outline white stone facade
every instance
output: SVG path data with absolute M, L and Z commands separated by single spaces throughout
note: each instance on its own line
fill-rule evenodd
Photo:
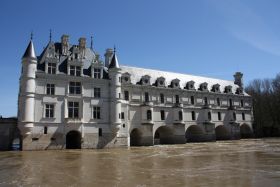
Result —
M 131 67 L 119 65 L 115 52 L 111 49 L 106 50 L 104 64 L 100 59 L 99 55 L 91 48 L 86 48 L 85 38 L 79 38 L 79 45 L 69 45 L 68 35 L 63 35 L 60 42 L 54 42 L 50 41 L 40 56 L 36 56 L 32 41 L 31 40 L 22 59 L 22 72 L 20 80 L 19 105 L 18 113 L 19 123 L 23 141 L 22 150 L 77 148 L 92 148 L 115 147 L 135 145 L 145 145 L 183 143 L 190 141 L 212 141 L 218 139 L 237 139 L 241 136 L 250 137 L 252 132 L 252 98 L 243 91 L 242 73 L 235 74 L 235 81 L 228 81 L 195 76 Z

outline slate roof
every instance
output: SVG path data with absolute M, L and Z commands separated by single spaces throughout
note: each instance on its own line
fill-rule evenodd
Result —
M 212 88 L 212 86 L 218 83 L 220 86 L 221 93 L 223 93 L 225 89 L 226 86 L 232 86 L 232 90 L 234 94 L 235 93 L 237 88 L 239 88 L 239 86 L 235 84 L 234 85 L 234 81 L 223 80 L 219 79 L 205 77 L 186 74 L 175 73 L 150 69 L 146 69 L 137 67 L 125 66 L 121 65 L 120 67 L 122 73 L 129 73 L 130 75 L 131 82 L 132 84 L 136 84 L 140 82 L 141 78 L 146 75 L 150 76 L 150 80 L 151 84 L 155 83 L 158 78 L 160 77 L 164 77 L 166 82 L 166 86 L 170 85 L 173 79 L 180 79 L 180 88 L 185 88 L 188 81 L 193 81 L 195 82 L 194 86 L 197 91 L 200 85 L 201 84 L 205 82 L 208 83 L 208 90 L 210 91 Z M 249 95 L 245 93 L 244 91 L 244 95 Z
M 31 39 L 30 41 L 27 48 L 26 49 L 26 50 L 22 58 L 35 58 L 36 60 L 36 56 L 33 43 Z

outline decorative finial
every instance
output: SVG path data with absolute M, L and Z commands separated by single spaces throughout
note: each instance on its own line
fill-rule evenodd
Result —
M 31 31 L 30 39 L 33 40 L 33 31 Z
M 93 48 L 93 37 L 91 35 L 91 44 L 90 47 L 92 51 Z
M 116 46 L 114 44 L 114 51 L 113 51 L 115 55 L 116 51 Z
M 51 43 L 52 39 L 52 30 L 50 28 L 49 33 L 49 40 Z

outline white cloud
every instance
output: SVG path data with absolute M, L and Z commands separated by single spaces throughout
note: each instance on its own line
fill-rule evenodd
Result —
M 280 39 L 265 22 L 265 20 L 250 8 L 243 4 L 238 0 L 212 0 L 209 2 L 213 3 L 219 12 L 221 12 L 223 17 L 224 17 L 226 22 L 225 26 L 228 31 L 235 37 L 240 40 L 241 40 L 258 49 L 267 52 L 271 54 L 280 56 Z

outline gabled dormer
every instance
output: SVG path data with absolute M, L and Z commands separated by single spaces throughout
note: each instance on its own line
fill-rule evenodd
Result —
M 130 84 L 131 82 L 131 73 L 130 75 L 127 71 L 126 73 L 122 74 L 122 78 L 120 79 L 122 79 L 122 83 L 126 84 Z
M 192 80 L 190 82 L 189 80 L 186 84 L 186 87 L 184 87 L 188 90 L 195 90 L 194 84 L 196 83 Z
M 243 93 L 243 89 L 239 87 L 237 88 L 235 93 L 241 95 L 245 94 Z
M 225 86 L 224 94 L 225 93 L 232 93 L 232 86 L 230 84 L 229 86 Z
M 177 79 L 173 79 L 171 82 L 171 85 L 169 85 L 173 88 L 175 88 L 179 89 L 180 87 L 180 80 L 176 78 Z
M 145 75 L 143 76 L 142 76 L 141 80 L 141 84 L 144 85 L 151 85 L 150 80 L 151 77 L 149 75 Z
M 95 54 L 95 57 L 91 65 L 91 74 L 92 78 L 98 79 L 102 79 L 103 77 L 103 73 L 104 65 L 102 61 L 100 60 L 100 56 L 99 54 Z
M 164 77 L 158 77 L 156 81 L 156 86 L 159 87 L 165 87 L 166 86 L 165 79 Z
M 218 84 L 214 84 L 212 87 L 211 91 L 216 93 L 220 93 L 220 85 Z
M 206 91 L 204 92 L 208 91 L 208 83 L 204 82 L 205 83 L 201 83 L 199 89 L 201 91 Z

